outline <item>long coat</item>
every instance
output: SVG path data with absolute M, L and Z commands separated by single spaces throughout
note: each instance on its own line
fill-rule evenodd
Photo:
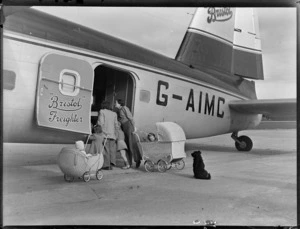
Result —
M 98 125 L 100 125 L 104 134 L 107 135 L 109 139 L 113 139 L 116 140 L 117 136 L 118 122 L 117 115 L 115 112 L 105 109 L 101 109 L 99 113 L 98 121 Z
M 104 159 L 104 163 L 103 167 L 110 167 L 111 164 L 116 165 L 116 151 L 117 151 L 116 147 L 117 131 L 119 124 L 118 125 L 117 115 L 116 113 L 110 110 L 106 109 L 101 109 L 99 113 L 98 121 L 98 125 L 100 125 L 102 129 L 102 133 L 107 137 L 105 148 L 106 153 L 104 155 L 103 153 Z

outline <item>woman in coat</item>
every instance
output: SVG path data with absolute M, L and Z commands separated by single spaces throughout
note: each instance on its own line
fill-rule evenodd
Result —
M 109 101 L 105 101 L 101 103 L 101 108 L 99 112 L 98 120 L 97 124 L 101 127 L 103 133 L 107 138 L 105 146 L 108 152 L 104 156 L 104 160 L 103 169 L 110 170 L 112 170 L 112 165 L 116 167 L 116 143 L 118 124 L 117 115 L 115 112 L 111 111 L 111 107 Z
M 139 168 L 142 159 L 140 151 L 139 151 L 135 137 L 134 138 L 133 133 L 135 130 L 133 117 L 128 107 L 125 106 L 123 100 L 119 99 L 115 101 L 115 106 L 118 110 L 118 118 L 120 122 L 125 135 L 125 141 L 128 147 L 127 153 L 127 157 L 129 165 L 132 166 L 132 156 L 136 164 L 136 168 Z

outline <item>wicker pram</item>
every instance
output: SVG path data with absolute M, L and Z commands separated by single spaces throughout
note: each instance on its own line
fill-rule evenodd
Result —
M 146 172 L 153 172 L 156 166 L 159 172 L 164 172 L 174 166 L 180 170 L 185 167 L 185 163 L 183 159 L 186 157 L 185 151 L 184 151 L 185 135 L 181 127 L 174 123 L 170 122 L 164 122 L 162 123 L 156 123 L 157 131 L 156 135 L 157 139 L 151 142 L 147 138 L 148 133 L 144 131 L 138 131 L 134 132 L 136 137 L 139 148 L 143 155 L 144 164 Z
M 106 140 L 105 138 L 103 146 L 101 152 L 94 156 L 88 156 L 79 150 L 74 146 L 63 147 L 58 156 L 57 162 L 59 167 L 64 174 L 64 179 L 68 182 L 73 182 L 74 178 L 78 178 L 82 179 L 86 182 L 90 181 L 91 175 L 95 175 L 96 179 L 100 181 L 103 177 L 103 174 L 101 170 L 104 161 L 103 152 Z

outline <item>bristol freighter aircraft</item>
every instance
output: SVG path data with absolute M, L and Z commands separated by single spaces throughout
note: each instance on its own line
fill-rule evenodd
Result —
M 205 137 L 231 133 L 237 149 L 241 151 L 250 151 L 254 145 L 248 136 L 240 136 L 237 132 L 258 126 L 263 114 L 273 117 L 296 118 L 296 100 L 257 100 L 254 80 L 263 80 L 262 54 L 256 12 L 249 8 L 201 8 L 197 9 L 174 60 L 144 48 L 78 24 L 44 13 L 32 8 L 4 7 L 3 46 L 3 134 L 4 142 L 32 143 L 72 143 L 76 140 L 83 139 L 91 133 L 91 127 L 97 117 L 101 101 L 106 100 L 112 103 L 118 98 L 123 98 L 134 115 L 137 128 L 152 132 L 156 122 L 176 122 L 184 131 L 187 139 Z

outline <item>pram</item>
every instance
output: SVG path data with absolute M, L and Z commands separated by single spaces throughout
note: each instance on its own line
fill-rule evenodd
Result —
M 184 149 L 185 135 L 181 127 L 175 123 L 171 122 L 160 122 L 156 123 L 157 131 L 156 135 L 157 139 L 151 142 L 152 141 L 147 140 L 147 133 L 143 131 L 138 131 L 134 132 L 136 137 L 139 148 L 143 155 L 144 164 L 146 172 L 153 172 L 156 166 L 159 172 L 164 172 L 169 169 L 175 166 L 178 170 L 182 170 L 185 166 L 185 163 L 183 159 L 186 155 Z
M 101 170 L 104 161 L 103 152 L 107 138 L 104 138 L 104 143 L 101 152 L 97 153 L 97 155 L 93 156 L 88 156 L 79 150 L 74 147 L 70 146 L 62 148 L 61 152 L 59 153 L 57 161 L 59 167 L 64 174 L 64 179 L 68 182 L 72 182 L 75 177 L 82 178 L 86 182 L 90 181 L 91 175 L 95 175 L 97 180 L 101 180 L 103 177 L 103 173 Z M 88 143 L 89 137 L 87 141 Z

